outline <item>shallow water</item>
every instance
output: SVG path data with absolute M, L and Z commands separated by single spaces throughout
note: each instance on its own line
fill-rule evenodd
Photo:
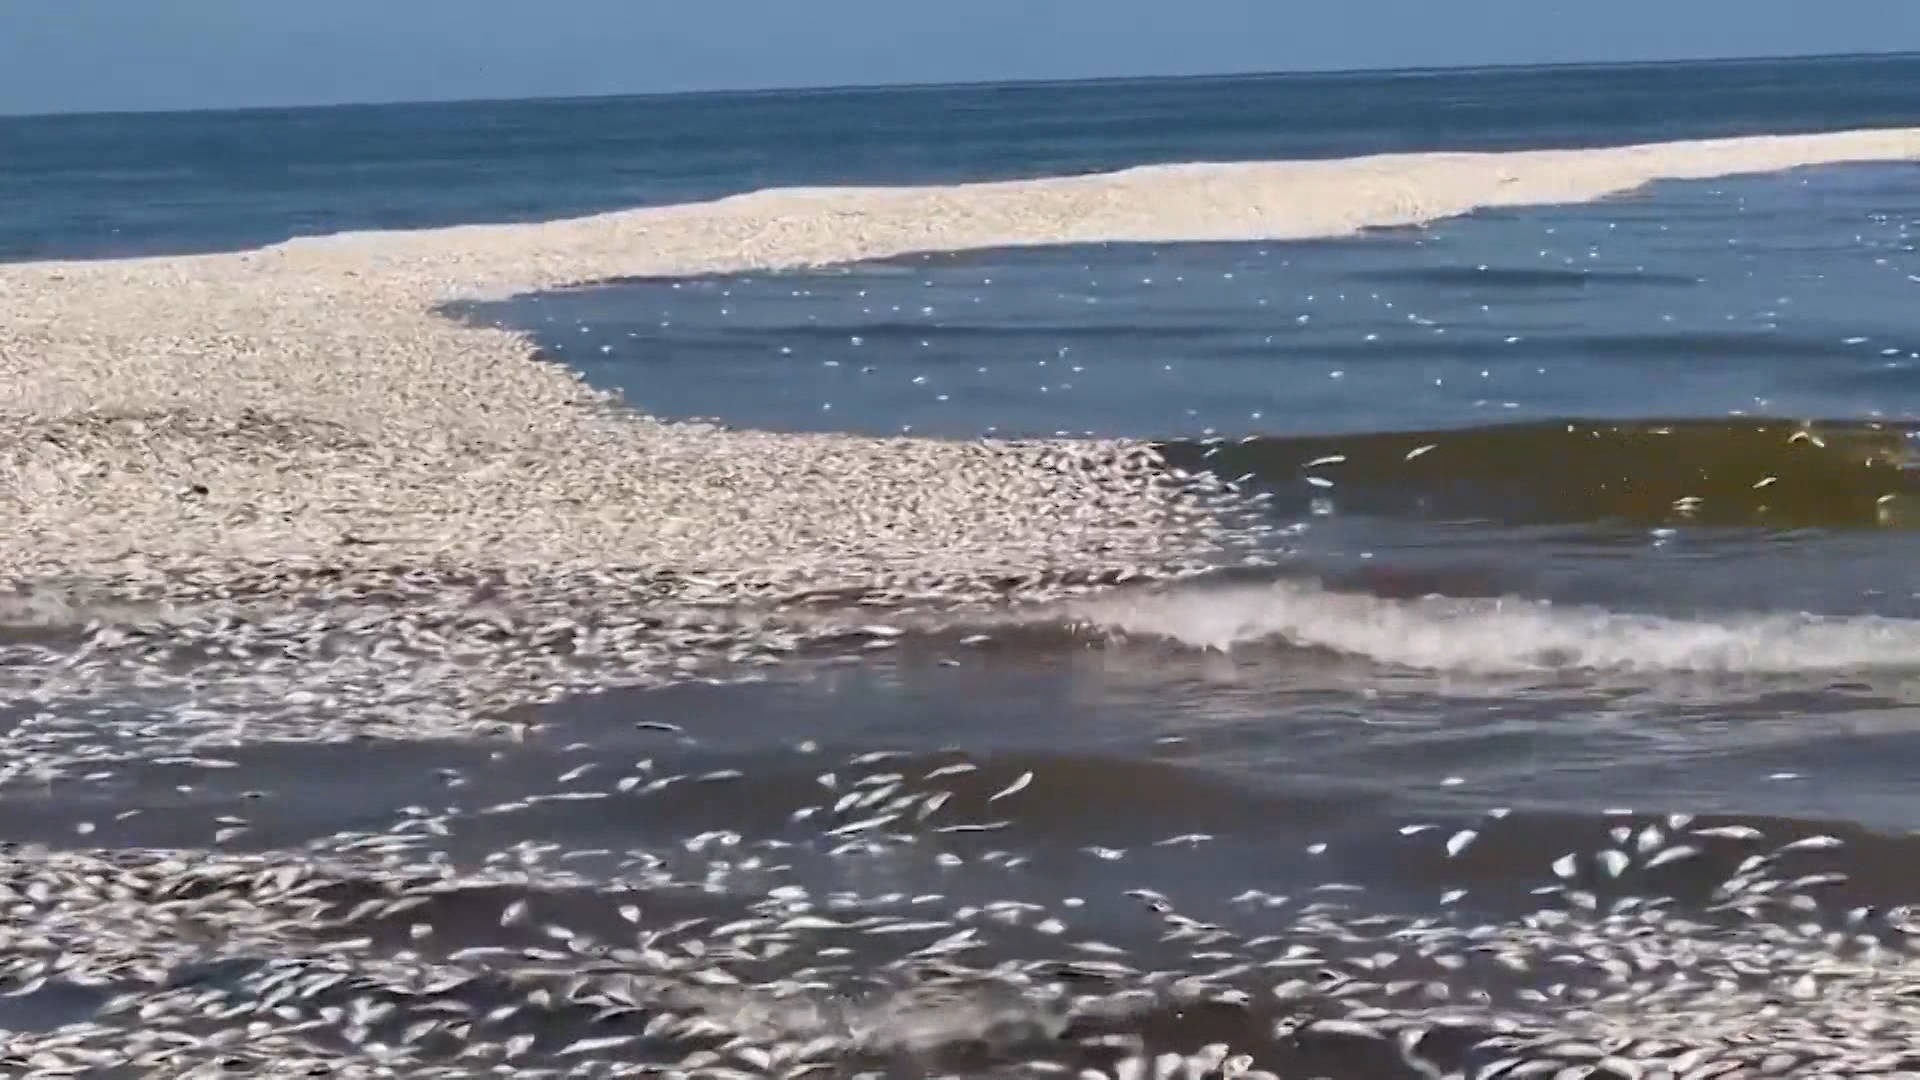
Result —
M 967 438 L 1089 432 L 1155 440 L 1173 466 L 1232 484 L 1255 526 L 1209 575 L 1005 610 L 810 603 L 776 611 L 679 613 L 711 648 L 665 683 L 581 692 L 557 676 L 548 703 L 492 710 L 492 740 L 440 723 L 439 703 L 409 689 L 421 634 L 469 641 L 474 626 L 413 625 L 396 598 L 362 595 L 323 632 L 242 598 L 220 617 L 32 597 L 0 608 L 0 1027 L 9 1071 L 89 1048 L 146 1047 L 146 1068 L 116 1057 L 96 1071 L 147 1075 L 220 1062 L 354 1073 L 727 1065 L 757 1074 L 1044 1074 L 1223 1042 L 1281 1076 L 1433 1076 L 1544 1061 L 1606 1077 L 1727 1066 L 1782 1075 L 1912 1071 L 1914 775 L 1920 728 L 1920 552 L 1912 432 L 1919 430 L 1920 168 L 1876 165 L 1657 187 L 1590 207 L 1520 209 L 1319 243 L 1080 247 L 938 255 L 780 275 L 606 283 L 449 313 L 514 326 L 645 413 L 755 427 Z M 591 668 L 596 611 L 500 613 L 475 592 L 471 617 L 555 668 Z M 780 626 L 779 645 L 750 648 L 727 636 L 728 618 Z
M 1920 166 L 1874 165 L 1796 170 L 1786 174 L 1661 185 L 1592 205 L 1490 211 L 1410 229 L 1315 242 L 1089 246 L 926 255 L 813 271 L 603 284 L 466 309 L 469 318 L 520 325 L 539 334 L 544 351 L 659 416 L 714 417 L 739 427 L 967 437 L 1081 434 L 1167 439 L 1359 435 L 1571 419 L 1628 420 L 1770 416 L 1800 419 L 1895 419 L 1920 415 L 1920 346 L 1907 310 L 1920 288 Z
M 525 742 L 228 746 L 195 764 L 136 763 L 3 798 L 10 837 L 57 851 L 174 849 L 304 868 L 329 919 L 302 933 L 308 943 L 363 941 L 342 960 L 282 960 L 322 985 L 332 971 L 355 982 L 306 996 L 344 1006 L 356 982 L 399 1011 L 367 1026 L 387 1042 L 449 1008 L 482 1013 L 602 971 L 653 971 L 644 963 L 590 958 L 633 937 L 627 904 L 645 939 L 753 985 L 779 986 L 777 1007 L 676 985 L 614 1020 L 542 997 L 469 1036 L 419 1039 L 416 1064 L 450 1063 L 459 1045 L 533 1035 L 524 1065 L 558 1062 L 582 1039 L 637 1037 L 597 1055 L 602 1062 L 675 1060 L 688 1041 L 637 1036 L 663 1010 L 714 1018 L 759 1046 L 853 1031 L 833 1071 L 1006 1071 L 1027 1063 L 1109 1067 L 1134 1050 L 1188 1053 L 1222 1040 L 1269 1068 L 1338 1076 L 1420 1075 L 1387 1045 L 1312 1024 L 1343 1012 L 1321 993 L 1377 1000 L 1375 977 L 1447 988 L 1376 1023 L 1419 1025 L 1420 1057 L 1444 1068 L 1489 1067 L 1502 1053 L 1481 1043 L 1508 1022 L 1552 1034 L 1571 986 L 1611 992 L 1602 957 L 1527 970 L 1475 952 L 1501 926 L 1535 926 L 1512 956 L 1582 955 L 1604 939 L 1655 974 L 1741 970 L 1762 991 L 1795 980 L 1808 958 L 1742 941 L 1776 920 L 1850 928 L 1886 951 L 1870 979 L 1890 993 L 1902 986 L 1910 863 L 1912 714 L 1901 685 L 1820 686 L 1819 680 L 1497 680 L 1381 673 L 1334 657 L 1214 656 L 1139 642 L 1056 650 L 908 643 L 875 659 L 801 661 L 762 681 L 599 695 L 548 707 Z M 958 974 L 933 998 L 909 995 L 909 955 L 963 933 L 965 972 L 1003 964 L 1086 996 L 1133 990 L 1099 1008 L 1042 1007 L 983 975 Z M 249 1010 L 273 996 L 260 953 L 174 970 L 216 1006 Z M 6 1025 L 31 1032 L 87 1017 L 106 995 L 53 981 L 0 1007 Z M 1809 881 L 1749 916 L 1721 885 L 1758 855 L 1800 840 L 1766 880 Z M 919 798 L 886 823 L 846 800 L 863 792 Z M 748 944 L 806 921 L 799 953 Z M 1676 922 L 1643 926 L 1620 914 L 1656 899 Z M 232 892 L 232 875 L 209 867 L 187 894 Z M 1825 917 L 1784 905 L 1790 894 L 1818 894 Z M 349 1040 L 324 1027 L 320 1047 L 352 1056 Z M 1731 826 L 1764 830 L 1753 839 L 1699 832 Z M 416 907 L 387 917 L 379 904 L 412 895 Z M 1568 911 L 1572 924 L 1542 923 L 1541 909 Z M 1103 1049 L 1103 1031 L 1140 1041 Z M 1857 962 L 1857 943 L 1825 963 Z

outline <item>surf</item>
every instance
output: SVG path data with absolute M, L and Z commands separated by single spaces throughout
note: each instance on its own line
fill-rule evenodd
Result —
M 1490 675 L 1577 670 L 1730 674 L 1783 674 L 1920 667 L 1920 621 L 1867 615 L 1743 614 L 1694 619 L 1617 611 L 1595 606 L 1566 606 L 1517 596 L 1461 598 L 1442 595 L 1396 598 L 1331 590 L 1312 582 L 1278 581 L 1256 585 L 1198 586 L 1115 593 L 1074 604 L 1069 616 L 1092 632 L 1162 640 L 1195 649 L 1226 651 L 1276 645 L 1327 651 L 1399 668 Z

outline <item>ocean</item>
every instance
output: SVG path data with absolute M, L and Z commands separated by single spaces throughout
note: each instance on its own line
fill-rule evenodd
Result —
M 1911 124 L 1918 58 L 1897 57 L 1449 72 L 1246 77 L 1067 84 L 944 87 L 88 116 L 0 117 L 0 260 L 226 250 L 302 235 L 550 218 L 711 198 L 774 186 L 926 184 L 1072 174 L 1167 162 L 1350 157 L 1389 152 L 1569 147 Z
M 321 862 L 349 846 L 496 872 L 488 886 L 382 907 L 379 889 L 335 889 L 325 936 L 360 966 L 300 997 L 351 1012 L 347 1037 L 316 1021 L 312 1052 L 355 1067 L 462 1068 L 461 1042 L 524 1036 L 522 1066 L 664 1062 L 761 1074 L 1008 1075 L 1130 1069 L 1129 1058 L 1226 1048 L 1281 1076 L 1521 1076 L 1539 1060 L 1582 1076 L 1910 1074 L 1920 1056 L 1876 1041 L 1868 1021 L 1920 986 L 1909 963 L 1920 729 L 1920 161 L 1660 184 L 1588 205 L 1522 207 L 1317 241 L 1077 245 L 929 254 L 780 272 L 606 281 L 447 308 L 446 318 L 510 327 L 641 414 L 738 428 L 950 439 L 1149 439 L 1172 467 L 1231 487 L 1258 540 L 1174 587 L 1116 585 L 1060 610 L 874 613 L 866 627 L 804 641 L 781 664 L 504 710 L 515 739 L 284 742 L 233 723 L 215 769 L 142 749 L 167 712 L 139 695 L 62 710 L 10 681 L 0 841 L 65 851 L 274 853 Z M 1327 75 L 0 119 L 0 260 L 89 259 L 231 250 L 315 233 L 539 220 L 786 186 L 928 184 L 1082 173 L 1158 163 L 1576 147 L 1920 124 L 1920 57 Z M 106 1016 L 119 986 L 64 983 L 15 935 L 0 1029 L 48 1036 Z M 173 944 L 166 985 L 202 989 L 219 1020 L 285 1005 L 267 956 Z M 111 783 L 31 765 L 51 744 L 114 747 Z M 80 646 L 32 628 L 5 628 L 4 662 Z M 629 1007 L 586 1002 L 579 977 L 630 972 Z M 427 999 L 470 1029 L 419 1028 Z

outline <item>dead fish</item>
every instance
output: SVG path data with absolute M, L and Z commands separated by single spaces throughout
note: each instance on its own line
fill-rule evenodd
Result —
M 1691 831 L 1693 835 L 1704 837 L 1740 840 L 1754 840 L 1762 838 L 1764 834 L 1759 830 L 1750 826 L 1738 825 L 1728 825 L 1695 829 Z
M 1700 854 L 1699 848 L 1689 845 L 1678 845 L 1660 851 L 1644 864 L 1647 869 L 1655 868 Z
M 1313 1021 L 1306 1030 L 1319 1034 L 1331 1034 L 1377 1041 L 1385 1041 L 1385 1036 L 1377 1028 L 1354 1021 L 1328 1018 Z
M 987 801 L 991 803 L 1012 796 L 1027 788 L 1033 781 L 1035 774 L 1031 771 L 1025 771 L 1005 788 L 990 797 Z
M 1783 854 L 1791 852 L 1829 850 L 1844 846 L 1844 841 L 1836 837 L 1822 834 L 1808 837 L 1785 844 L 1777 849 L 1776 854 Z

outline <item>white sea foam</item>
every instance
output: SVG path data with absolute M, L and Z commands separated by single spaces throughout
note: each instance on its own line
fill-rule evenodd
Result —
M 1833 617 L 1794 614 L 1736 615 L 1723 618 L 1683 619 L 1554 605 L 1540 600 L 1431 597 L 1407 600 L 1331 591 L 1311 584 L 1281 583 L 1261 586 L 1201 587 L 1103 598 L 1080 605 L 1075 616 L 1098 628 L 1222 651 L 1263 641 L 1323 649 L 1407 668 L 1480 674 L 1497 674 L 1566 669 L 1765 674 L 1920 666 L 1920 621 L 1867 616 Z

